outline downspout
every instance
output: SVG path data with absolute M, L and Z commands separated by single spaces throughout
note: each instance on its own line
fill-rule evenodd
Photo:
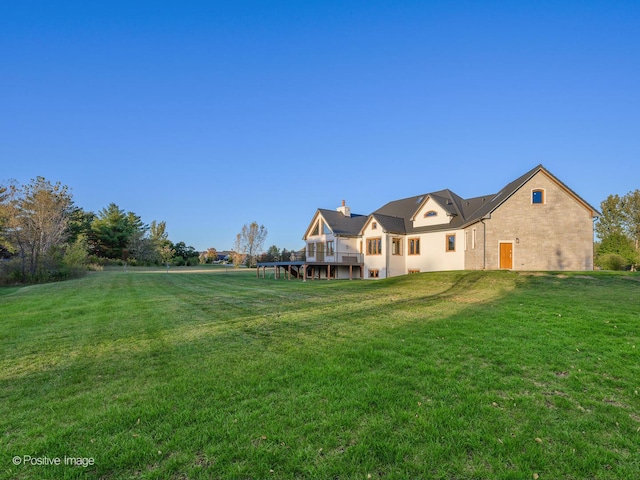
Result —
M 483 270 L 486 270 L 486 225 L 484 222 L 485 218 L 481 218 L 480 221 L 483 225 Z
M 389 278 L 389 247 L 388 236 L 388 232 L 385 232 L 385 237 L 384 235 L 385 243 L 385 278 Z

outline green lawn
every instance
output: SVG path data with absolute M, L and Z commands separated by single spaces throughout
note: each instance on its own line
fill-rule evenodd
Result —
M 377 281 L 294 281 L 255 278 L 255 272 L 212 270 L 196 273 L 133 270 L 95 273 L 76 281 L 0 290 L 0 478 L 142 478 L 146 479 L 279 478 L 418 478 L 609 479 L 640 478 L 640 278 L 637 274 L 525 275 L 507 272 L 467 272 L 422 274 Z M 84 459 L 88 466 L 30 464 L 65 460 L 65 456 Z

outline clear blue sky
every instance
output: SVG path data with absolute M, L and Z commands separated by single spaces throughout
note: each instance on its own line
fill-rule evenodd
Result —
M 266 246 L 297 248 L 316 208 L 336 208 L 344 198 L 355 213 L 368 213 L 391 200 L 449 187 L 464 198 L 495 192 L 540 162 L 596 208 L 610 194 L 640 189 L 640 2 L 635 1 L 261 1 L 2 1 L 0 5 L 0 181 L 14 179 L 24 184 L 38 175 L 70 186 L 77 206 L 96 212 L 113 202 L 148 222 L 165 220 L 171 240 L 202 248 L 229 249 L 243 224 L 256 220 L 269 230 Z

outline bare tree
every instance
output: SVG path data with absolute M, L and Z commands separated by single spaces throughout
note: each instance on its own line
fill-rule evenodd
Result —
M 246 254 L 243 250 L 242 238 L 241 234 L 237 234 L 236 237 L 231 257 L 235 268 L 239 268 L 240 265 L 244 262 L 246 258 Z
M 265 241 L 268 233 L 264 225 L 259 225 L 255 221 L 248 225 L 246 223 L 239 234 L 239 244 L 240 248 L 239 251 L 247 255 L 249 264 L 249 266 L 255 266 L 255 261 L 257 255 L 263 247 Z

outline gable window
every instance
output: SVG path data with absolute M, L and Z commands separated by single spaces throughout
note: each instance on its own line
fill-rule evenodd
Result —
M 402 255 L 402 238 L 396 237 L 392 239 L 392 254 L 395 255 Z
M 320 222 L 318 222 L 314 227 L 311 233 L 311 236 L 315 236 L 319 235 L 319 226 Z
M 420 238 L 409 238 L 408 241 L 408 245 L 409 249 L 408 254 L 411 255 L 419 255 L 420 253 Z
M 327 241 L 326 244 L 326 254 L 330 256 L 333 256 L 334 254 L 334 241 Z
M 446 237 L 446 251 L 449 252 L 455 252 L 455 243 L 456 235 L 454 234 L 447 234 Z
M 427 211 L 424 215 L 424 218 L 435 217 L 437 216 L 437 212 L 433 210 L 429 210 L 431 211 Z
M 367 254 L 370 255 L 380 255 L 381 253 L 381 238 L 379 237 L 377 238 L 373 238 L 367 239 Z
M 379 278 L 379 270 L 377 269 L 369 269 L 369 278 Z
M 542 189 L 534 189 L 536 190 L 532 190 L 532 204 L 536 205 L 537 204 L 543 204 L 545 203 L 545 199 L 544 190 Z
M 377 224 L 376 222 L 372 222 L 371 227 L 372 230 L 376 230 L 377 228 Z
M 331 234 L 332 232 L 332 231 L 326 223 L 327 222 L 322 222 L 322 230 L 323 234 Z

